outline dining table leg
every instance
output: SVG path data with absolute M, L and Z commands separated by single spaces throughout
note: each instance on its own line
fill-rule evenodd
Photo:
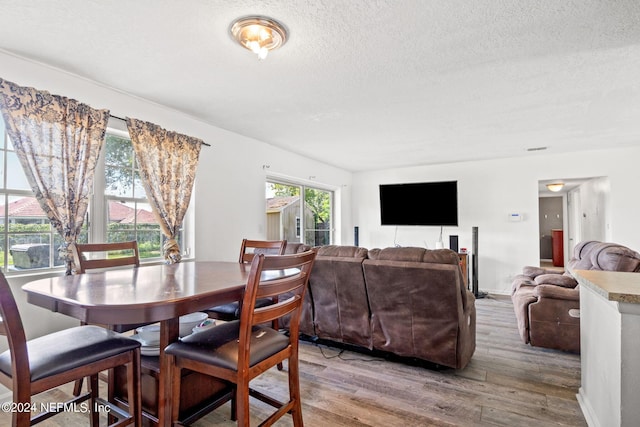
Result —
M 164 353 L 164 349 L 169 344 L 178 340 L 179 334 L 179 317 L 160 321 L 160 348 L 159 363 L 160 363 L 158 391 L 158 425 L 164 427 L 171 427 L 171 414 L 172 398 L 181 398 L 178 396 L 172 396 L 171 376 L 169 374 L 168 357 Z

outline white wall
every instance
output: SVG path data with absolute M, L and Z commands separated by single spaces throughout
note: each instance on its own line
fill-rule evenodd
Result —
M 296 179 L 301 179 L 319 186 L 336 190 L 341 199 L 336 208 L 336 224 L 351 223 L 351 211 L 340 206 L 351 206 L 350 195 L 351 173 L 281 150 L 262 142 L 226 131 L 165 107 L 134 97 L 44 65 L 22 59 L 0 51 L 0 77 L 24 86 L 28 86 L 73 98 L 97 108 L 108 108 L 113 115 L 121 117 L 129 116 L 153 122 L 165 128 L 201 138 L 212 147 L 202 147 L 194 194 L 191 201 L 195 221 L 195 257 L 202 260 L 236 260 L 241 238 L 263 238 L 265 234 L 265 164 L 269 165 L 269 173 Z M 25 328 L 29 339 L 47 331 L 49 324 L 54 329 L 60 325 L 59 316 L 26 304 L 19 287 L 28 279 L 8 277 L 22 313 L 29 313 Z M 344 235 L 336 235 L 336 243 L 344 240 Z M 315 177 L 309 182 L 310 175 Z
M 585 240 L 611 241 L 610 228 L 611 220 L 610 185 L 608 177 L 602 177 L 587 181 L 576 190 L 580 192 L 579 201 L 579 205 L 574 207 L 578 209 L 577 215 L 580 220 L 580 241 Z
M 443 241 L 448 245 L 448 235 L 459 235 L 460 247 L 471 248 L 471 228 L 477 225 L 479 232 L 479 288 L 484 291 L 509 294 L 513 276 L 521 272 L 523 265 L 539 265 L 538 194 L 538 181 L 559 178 L 608 177 L 610 188 L 606 191 L 610 209 L 606 214 L 610 229 L 606 231 L 611 240 L 640 251 L 640 228 L 637 223 L 637 214 L 640 210 L 640 199 L 635 196 L 640 175 L 636 159 L 640 158 L 640 146 L 625 149 L 566 154 L 534 154 L 528 157 L 386 170 L 353 174 L 353 224 L 359 226 L 360 245 L 369 248 L 390 246 L 396 243 L 405 246 L 434 247 L 440 231 L 439 227 L 398 227 L 395 242 L 396 227 L 380 226 L 378 185 L 387 183 L 457 180 L 459 199 L 459 227 L 445 227 Z M 508 222 L 508 213 L 523 213 L 523 222 Z M 437 209 L 437 202 L 425 201 L 425 209 Z

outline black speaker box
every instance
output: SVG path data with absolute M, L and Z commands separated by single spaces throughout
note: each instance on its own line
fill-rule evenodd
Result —
M 449 248 L 454 251 L 457 252 L 459 251 L 458 236 L 456 235 L 450 235 L 449 238 Z
M 354 228 L 354 246 L 359 246 L 359 228 L 360 227 L 356 226 Z
M 488 294 L 479 290 L 478 275 L 478 227 L 472 227 L 472 291 L 476 299 L 483 298 Z

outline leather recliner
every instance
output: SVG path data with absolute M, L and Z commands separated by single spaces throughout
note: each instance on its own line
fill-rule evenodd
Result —
M 632 272 L 640 272 L 640 254 L 622 245 L 595 241 L 584 241 L 575 246 L 573 256 L 563 273 L 555 270 L 529 266 L 524 267 L 522 274 L 516 276 L 512 284 L 511 296 L 517 321 L 518 329 L 523 342 L 535 346 L 555 349 L 576 353 L 580 353 L 580 319 L 579 315 L 580 301 L 580 286 L 571 273 L 577 270 L 598 270 Z
M 475 298 L 465 285 L 459 264 L 459 256 L 449 249 L 431 250 L 414 247 L 389 248 L 369 250 L 369 256 L 363 263 L 365 278 L 371 311 L 372 336 L 374 349 L 390 352 L 401 356 L 417 358 L 458 369 L 464 368 L 470 360 L 476 348 L 476 321 Z

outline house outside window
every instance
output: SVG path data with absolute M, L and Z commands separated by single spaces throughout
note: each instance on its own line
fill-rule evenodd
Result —
M 333 240 L 333 203 L 334 195 L 333 191 L 293 183 L 270 180 L 266 184 L 267 240 L 274 240 L 284 239 L 291 242 L 301 242 L 311 246 L 329 245 Z M 301 193 L 304 197 L 300 197 Z

